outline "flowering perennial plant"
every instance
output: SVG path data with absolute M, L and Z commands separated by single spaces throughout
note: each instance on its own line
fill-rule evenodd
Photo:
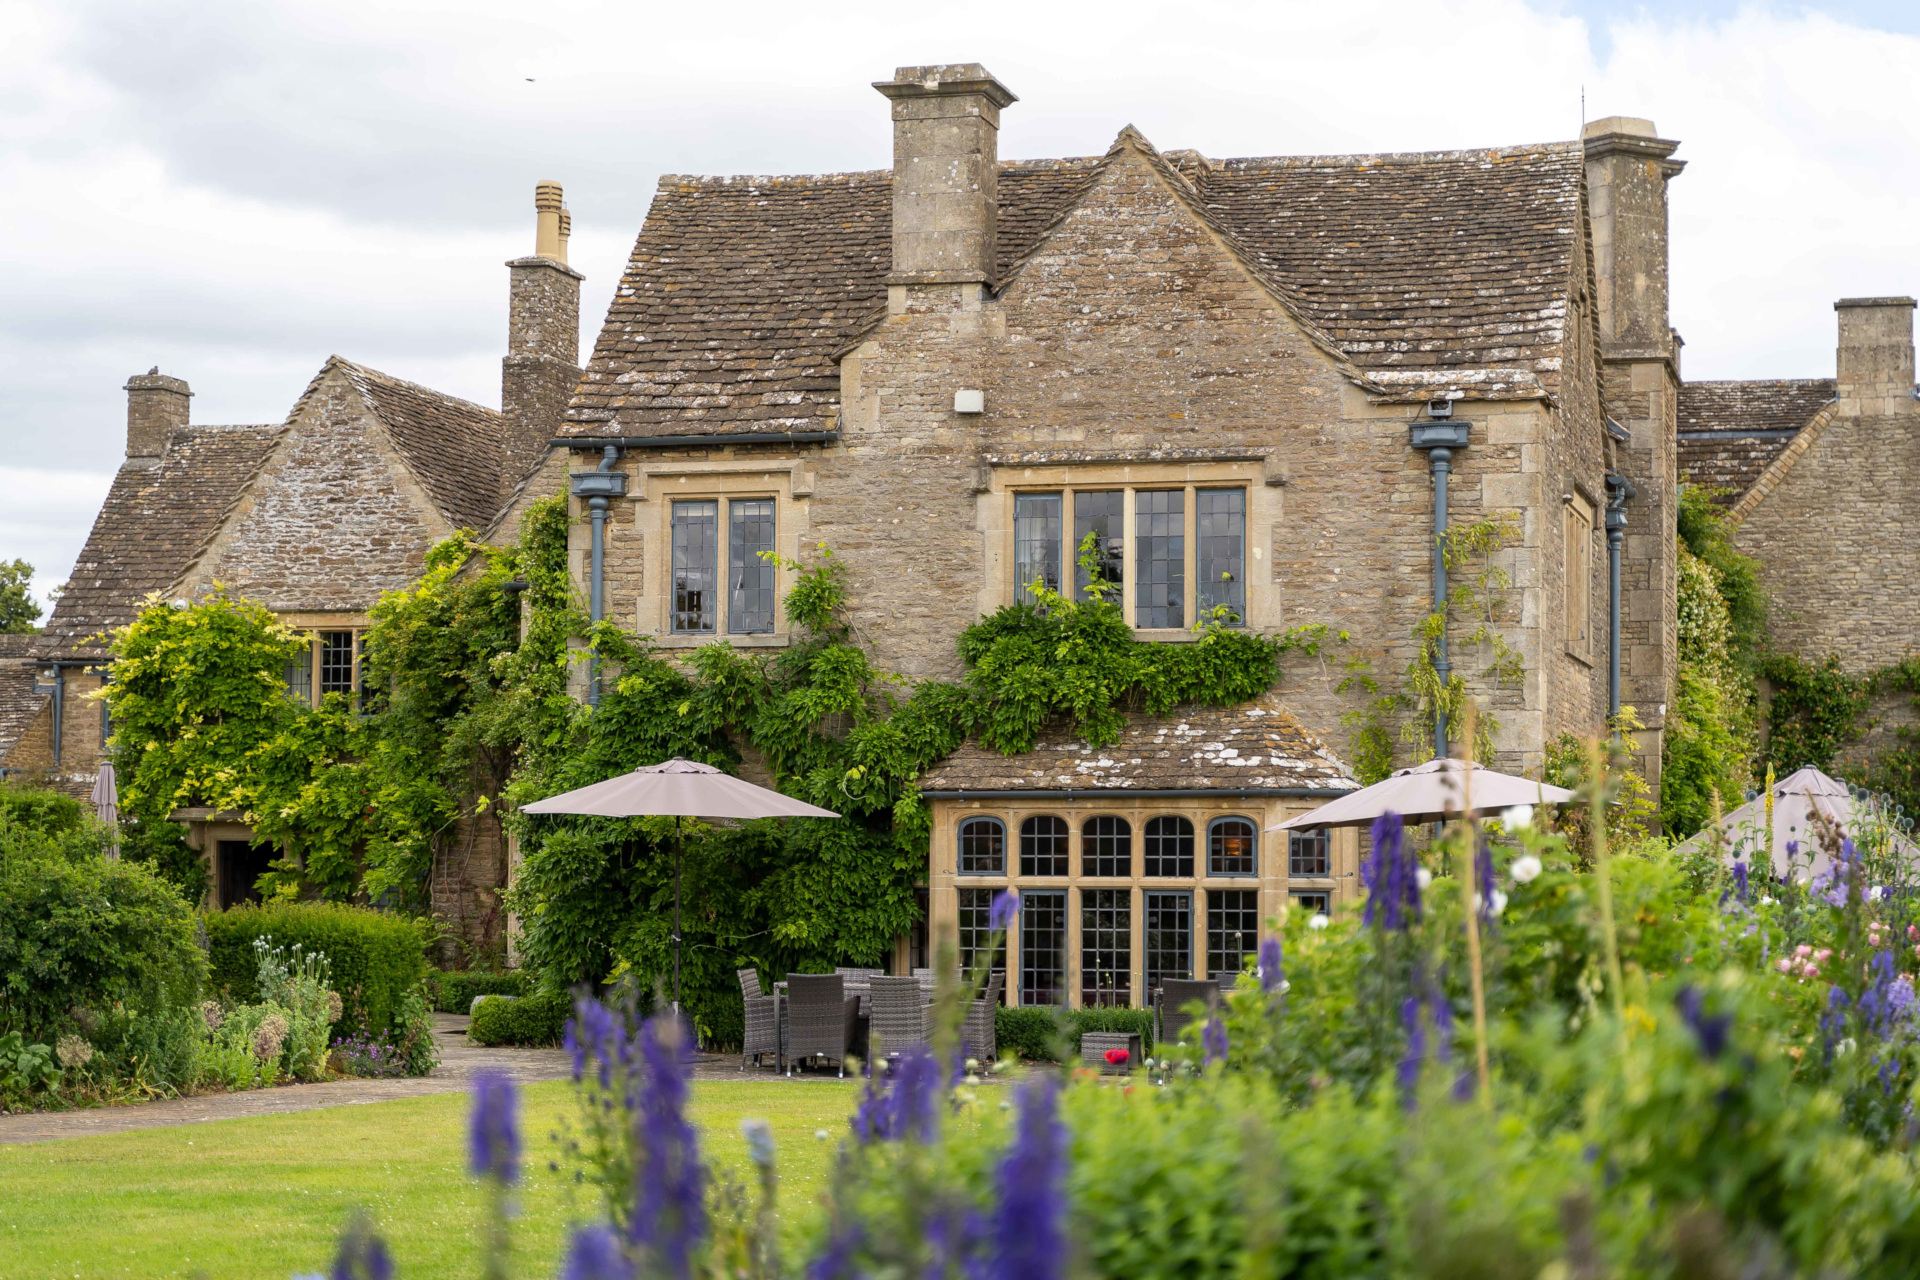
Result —
M 1361 872 L 1368 894 L 1363 920 L 1367 925 L 1392 932 L 1403 930 L 1420 918 L 1422 907 L 1417 873 L 1421 869 L 1405 841 L 1403 822 L 1398 814 L 1387 811 L 1375 821 L 1372 830 L 1372 851 Z

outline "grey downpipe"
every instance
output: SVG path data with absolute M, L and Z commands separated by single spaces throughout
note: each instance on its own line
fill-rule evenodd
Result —
M 1441 619 L 1435 654 L 1434 668 L 1440 687 L 1444 689 L 1450 677 L 1446 616 L 1448 605 L 1446 538 L 1448 530 L 1448 487 L 1453 451 L 1466 448 L 1469 442 L 1469 423 L 1453 419 L 1451 400 L 1433 400 L 1428 405 L 1429 419 L 1411 424 L 1411 446 L 1428 453 L 1434 497 L 1433 558 L 1433 610 Z M 1444 707 L 1436 700 L 1434 715 L 1434 758 L 1441 758 L 1449 755 L 1449 727 Z
M 1637 492 L 1625 476 L 1607 475 L 1608 499 L 1605 520 L 1608 551 L 1609 593 L 1609 726 L 1617 736 L 1617 723 L 1621 708 L 1621 559 L 1627 520 L 1626 504 Z
M 604 571 L 605 525 L 609 503 L 604 493 L 596 493 L 588 501 L 591 523 L 591 557 L 589 602 L 591 624 L 597 624 L 602 620 L 604 609 Z M 589 705 L 597 707 L 601 700 L 601 674 L 597 651 L 589 651 Z M 609 444 L 604 447 L 602 459 L 596 471 L 601 474 L 611 473 L 618 454 L 617 446 Z

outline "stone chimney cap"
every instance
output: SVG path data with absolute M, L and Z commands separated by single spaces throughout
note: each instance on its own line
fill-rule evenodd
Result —
M 1582 139 L 1613 135 L 1625 135 L 1655 138 L 1659 136 L 1653 121 L 1642 118 L 1619 116 L 1611 116 L 1586 123 L 1582 130 Z
M 898 67 L 891 81 L 875 82 L 872 87 L 891 99 L 978 94 L 984 96 L 998 109 L 1018 101 L 1017 97 L 979 63 Z
M 155 365 L 148 374 L 130 376 L 127 383 L 122 389 L 126 391 L 145 391 L 156 390 L 173 392 L 181 395 L 192 396 L 188 381 L 159 373 Z
M 1903 307 L 1912 310 L 1916 305 L 1916 301 L 1913 297 L 1889 296 L 1840 299 L 1834 303 L 1834 309 L 1838 311 L 1844 309 L 1859 308 Z
M 563 189 L 560 183 L 549 180 L 536 183 L 535 204 L 537 210 L 560 210 L 563 205 Z

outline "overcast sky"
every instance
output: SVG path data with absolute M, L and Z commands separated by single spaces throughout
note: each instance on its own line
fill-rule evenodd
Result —
M 900 63 L 982 61 L 1022 99 L 1003 114 L 1002 157 L 1099 154 L 1129 121 L 1157 145 L 1223 156 L 1436 149 L 1574 138 L 1584 114 L 1649 116 L 1690 165 L 1673 186 L 1673 312 L 1690 378 L 1832 375 L 1836 297 L 1920 293 L 1920 5 L 1869 0 L 1767 5 L 1680 0 L 1645 6 L 1594 0 L 1217 0 L 899 4 L 490 3 L 0 0 L 0 553 L 35 563 L 39 592 L 65 579 L 124 449 L 124 379 L 155 365 L 192 383 L 194 422 L 278 422 L 331 352 L 497 407 L 509 258 L 533 250 L 532 184 L 562 181 L 573 217 L 572 263 L 585 273 L 582 350 L 588 350 L 660 173 L 802 173 L 889 165 L 887 104 L 867 86 Z

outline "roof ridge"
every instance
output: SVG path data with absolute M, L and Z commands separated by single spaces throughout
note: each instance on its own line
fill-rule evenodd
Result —
M 501 411 L 486 406 L 355 362 L 336 355 L 329 358 L 329 365 L 336 363 L 349 371 L 350 376 L 359 376 L 377 379 L 396 386 L 433 397 L 439 400 L 477 410 L 498 419 L 502 417 Z
M 1772 385 L 1801 385 L 1836 384 L 1836 377 L 1821 377 L 1767 378 L 1743 379 L 1687 379 L 1680 384 L 1682 388 L 1701 387 L 1718 387 Z
M 1290 168 L 1323 165 L 1333 166 L 1411 164 L 1553 155 L 1584 158 L 1584 144 L 1576 140 L 1566 140 L 1431 151 L 1423 151 L 1255 156 L 1220 158 L 1205 157 L 1212 166 L 1223 168 Z

